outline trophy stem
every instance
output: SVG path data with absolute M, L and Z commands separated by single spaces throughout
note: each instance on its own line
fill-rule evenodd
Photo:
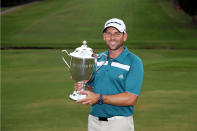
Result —
M 71 99 L 76 101 L 79 100 L 83 99 L 87 96 L 85 95 L 81 95 L 80 92 L 84 90 L 85 90 L 86 84 L 86 82 L 82 81 L 78 82 L 81 83 L 81 90 L 80 91 L 76 91 L 76 90 L 71 94 L 69 96 Z

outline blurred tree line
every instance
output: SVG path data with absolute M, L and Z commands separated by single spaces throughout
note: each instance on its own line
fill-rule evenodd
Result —
M 192 17 L 192 20 L 194 24 L 197 24 L 197 0 L 174 0 L 174 4 L 176 8 L 176 10 L 182 10 L 186 13 Z
M 30 2 L 37 1 L 41 1 L 39 0 L 1 0 L 1 7 L 15 6 L 18 5 L 24 4 Z

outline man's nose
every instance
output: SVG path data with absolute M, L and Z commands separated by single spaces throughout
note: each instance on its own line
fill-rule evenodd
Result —
M 115 38 L 114 34 L 111 34 L 110 36 L 110 40 L 114 40 Z

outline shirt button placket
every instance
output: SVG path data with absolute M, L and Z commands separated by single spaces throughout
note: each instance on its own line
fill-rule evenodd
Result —
M 110 70 L 111 64 L 111 60 L 109 60 L 108 63 L 106 70 L 106 72 L 109 72 Z

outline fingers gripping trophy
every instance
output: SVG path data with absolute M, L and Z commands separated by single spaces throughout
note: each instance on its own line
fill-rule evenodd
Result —
M 82 90 L 80 91 L 85 90 L 86 84 L 91 78 L 92 76 L 94 66 L 96 66 L 96 72 L 104 65 L 107 59 L 107 56 L 104 54 L 103 54 L 99 56 L 93 53 L 93 50 L 87 46 L 87 42 L 85 41 L 83 41 L 83 45 L 80 47 L 76 48 L 74 52 L 68 53 L 68 51 L 66 50 L 62 50 L 61 53 L 62 59 L 64 63 L 65 63 L 69 70 L 71 75 L 72 80 L 73 80 L 76 82 L 80 82 L 82 86 L 81 89 Z M 79 91 L 74 90 L 72 94 L 69 95 L 70 98 L 74 100 L 78 100 L 82 99 L 86 97 L 86 95 L 82 95 L 78 92 L 81 92 Z M 102 65 L 98 67 L 96 64 L 98 59 L 104 56 L 105 57 L 105 61 Z M 66 55 L 68 55 L 70 59 L 70 61 L 68 62 L 66 61 L 65 56 Z

